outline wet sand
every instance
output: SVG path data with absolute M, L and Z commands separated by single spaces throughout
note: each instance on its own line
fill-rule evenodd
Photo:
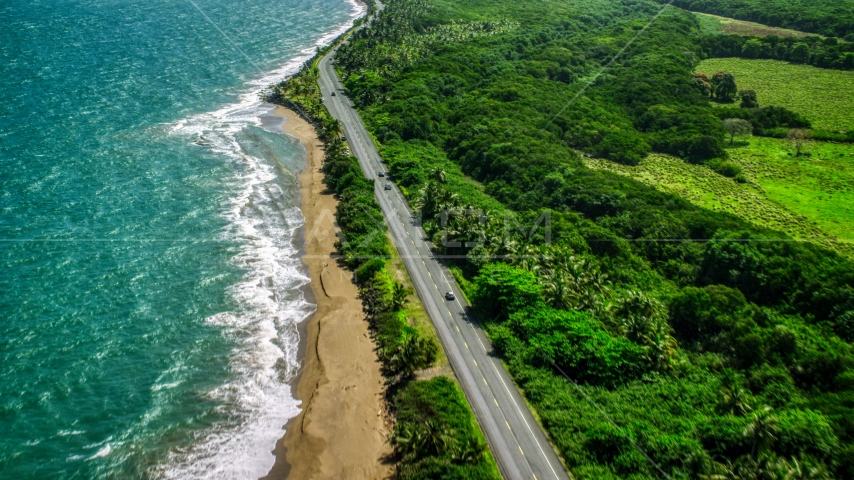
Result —
M 334 225 L 334 214 L 337 202 L 332 194 L 327 192 L 320 169 L 324 153 L 313 126 L 288 109 L 278 107 L 274 113 L 287 119 L 283 127 L 286 133 L 299 139 L 306 149 L 307 169 L 300 175 L 301 209 L 306 219 L 302 249 L 311 280 L 310 285 L 317 304 L 317 310 L 303 330 L 304 352 L 301 373 L 295 383 L 295 396 L 302 402 L 301 413 L 287 424 L 285 436 L 278 442 L 274 451 L 276 463 L 265 479 L 380 479 L 390 477 L 393 472 L 392 464 L 383 461 L 392 451 L 387 442 L 388 429 L 384 398 L 384 380 L 364 316 L 352 272 L 341 267 L 333 258 L 337 229 Z

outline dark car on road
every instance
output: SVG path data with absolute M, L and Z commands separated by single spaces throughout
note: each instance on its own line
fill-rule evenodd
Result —
M 377 173 L 378 177 L 385 177 L 385 173 L 381 171 Z
M 387 183 L 384 188 L 386 190 L 392 190 L 392 185 L 389 183 Z
M 449 301 L 451 301 L 455 300 L 455 295 L 454 293 L 449 291 L 445 295 L 445 299 Z

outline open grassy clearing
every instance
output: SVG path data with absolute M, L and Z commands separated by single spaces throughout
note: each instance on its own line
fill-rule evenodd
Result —
M 694 12 L 700 22 L 702 33 L 716 34 L 714 33 L 731 34 L 735 34 L 749 36 L 761 36 L 776 35 L 782 37 L 793 37 L 800 38 L 815 34 L 777 27 L 770 26 L 752 22 L 698 12 Z
M 845 196 L 839 193 L 835 194 L 831 202 L 828 196 L 797 185 L 798 179 L 791 170 L 774 168 L 778 164 L 784 164 L 783 159 L 759 168 L 756 155 L 765 155 L 769 150 L 763 145 L 754 148 L 742 147 L 738 155 L 745 159 L 737 162 L 743 166 L 751 183 L 738 185 L 734 180 L 722 176 L 705 166 L 689 164 L 675 157 L 657 154 L 650 155 L 637 166 L 628 166 L 601 159 L 586 159 L 585 163 L 591 168 L 606 170 L 630 177 L 666 192 L 679 195 L 697 205 L 710 209 L 734 214 L 757 225 L 785 232 L 797 239 L 812 241 L 833 249 L 850 258 L 854 258 L 854 244 L 837 241 L 834 236 L 851 239 L 851 235 L 840 235 L 823 228 L 831 223 L 830 218 L 818 207 L 790 208 L 786 201 L 808 202 L 804 197 L 810 192 L 817 196 L 821 195 L 828 200 L 823 202 L 837 219 L 847 214 L 849 222 L 832 224 L 838 226 L 847 225 L 849 231 L 854 225 L 854 210 L 851 201 L 845 202 L 844 198 L 854 199 L 854 192 L 849 188 Z M 853 162 L 847 174 L 854 175 L 854 157 L 847 156 Z M 786 195 L 786 189 L 799 191 Z M 854 147 L 849 147 L 850 152 L 854 152 Z M 764 185 L 768 185 L 770 194 Z
M 807 217 L 823 231 L 845 242 L 854 244 L 854 145 L 814 142 L 805 149 L 810 156 L 794 157 L 792 148 L 785 140 L 757 137 L 751 139 L 748 146 L 729 149 L 733 162 L 744 168 L 744 173 L 751 183 L 758 185 L 766 197 L 798 215 Z
M 715 58 L 702 61 L 696 70 L 711 73 L 725 71 L 734 74 L 740 89 L 751 89 L 756 91 L 760 105 L 765 106 L 772 105 L 786 107 L 807 117 L 815 128 L 833 131 L 848 131 L 854 129 L 854 71 L 822 69 L 807 65 L 795 64 L 774 60 L 729 58 Z

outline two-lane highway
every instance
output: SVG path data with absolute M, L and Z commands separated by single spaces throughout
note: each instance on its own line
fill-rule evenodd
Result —
M 378 152 L 358 113 L 345 95 L 332 63 L 334 50 L 319 61 L 319 82 L 326 105 L 332 116 L 340 121 L 352 151 L 359 161 L 366 176 L 375 182 L 375 193 L 390 229 L 392 238 L 412 279 L 417 292 L 435 327 L 454 371 L 486 437 L 503 476 L 507 479 L 570 479 L 540 426 L 536 422 L 500 360 L 494 356 L 492 347 L 482 330 L 466 313 L 468 305 L 450 274 L 435 258 L 428 239 L 396 186 L 385 191 L 386 179 L 377 177 L 377 173 L 386 171 Z M 445 300 L 445 292 L 455 292 L 456 300 Z

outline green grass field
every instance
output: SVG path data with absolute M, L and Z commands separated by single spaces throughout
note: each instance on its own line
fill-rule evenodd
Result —
M 810 144 L 806 150 L 810 157 L 794 157 L 792 148 L 786 140 L 757 137 L 750 139 L 749 146 L 728 149 L 733 162 L 741 166 L 750 182 L 758 186 L 766 198 L 783 206 L 797 215 L 807 217 L 823 231 L 847 243 L 854 243 L 854 145 L 817 142 Z
M 718 33 L 743 35 L 748 36 L 759 36 L 776 35 L 782 37 L 796 37 L 801 38 L 812 34 L 805 32 L 777 27 L 769 26 L 757 23 L 698 12 L 694 12 L 700 22 L 701 30 L 705 33 L 709 33 L 714 34 Z
M 729 149 L 732 161 L 742 167 L 749 183 L 741 184 L 720 175 L 705 166 L 688 164 L 679 159 L 664 155 L 651 155 L 634 168 L 601 159 L 587 159 L 586 164 L 592 168 L 603 169 L 628 176 L 667 192 L 677 194 L 702 207 L 732 213 L 758 225 L 785 232 L 797 239 L 814 241 L 837 251 L 850 258 L 854 258 L 854 145 L 815 142 L 806 149 L 812 156 L 796 158 L 790 155 L 794 151 L 785 140 L 755 137 L 744 145 Z
M 765 106 L 775 105 L 785 107 L 804 115 L 810 120 L 815 128 L 833 131 L 848 131 L 854 129 L 854 71 L 831 70 L 773 60 L 753 60 L 734 58 L 715 58 L 702 61 L 697 70 L 711 74 L 718 71 L 725 71 L 734 74 L 740 89 L 751 89 L 757 92 L 760 105 Z

